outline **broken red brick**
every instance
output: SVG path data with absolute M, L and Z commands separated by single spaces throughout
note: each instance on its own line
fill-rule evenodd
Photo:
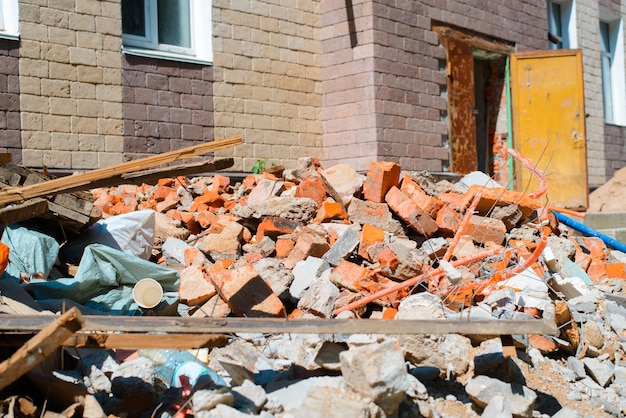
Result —
M 592 257 L 592 261 L 587 270 L 587 273 L 593 282 L 599 282 L 609 277 L 607 272 L 606 265 L 603 260 L 597 259 Z
M 489 218 L 476 215 L 472 215 L 469 222 L 465 226 L 463 230 L 459 229 L 456 234 L 466 235 L 470 235 L 476 243 L 483 243 L 487 241 L 492 241 L 498 244 L 503 244 L 507 232 L 506 227 L 502 221 L 497 219 Z
M 217 193 L 222 193 L 229 189 L 230 183 L 230 178 L 219 174 L 217 174 L 213 176 L 212 182 L 210 190 Z
M 436 223 L 439 229 L 439 233 L 443 236 L 450 237 L 455 235 L 462 220 L 461 215 L 448 204 L 444 204 L 438 212 L 436 218 Z
M 313 177 L 303 180 L 297 187 L 296 185 L 295 197 L 309 198 L 316 202 L 318 208 L 319 208 L 327 197 L 327 192 L 326 187 L 324 182 L 321 178 L 317 177 Z
M 305 228 L 298 238 L 294 247 L 283 263 L 286 268 L 291 269 L 294 267 L 297 262 L 305 259 L 309 256 L 321 258 L 330 248 L 330 245 L 325 238 L 315 233 L 309 231 Z
M 386 247 L 377 254 L 376 259 L 380 264 L 380 268 L 388 268 L 392 271 L 395 271 L 399 264 L 398 256 L 389 248 Z
M 373 261 L 369 255 L 368 250 L 371 246 L 384 241 L 385 237 L 385 232 L 381 229 L 377 227 L 370 224 L 364 224 L 361 231 L 360 241 L 358 251 L 358 255 L 370 261 Z
M 206 211 L 201 211 L 197 214 L 195 219 L 198 224 L 204 229 L 209 228 L 215 221 L 216 223 L 217 216 L 212 212 L 208 210 L 204 210 Z
M 375 293 L 391 286 L 395 285 L 395 282 L 361 266 L 346 260 L 342 260 L 338 266 L 333 271 L 330 276 L 330 280 L 337 285 L 362 294 L 367 295 Z M 388 295 L 373 302 L 388 306 L 397 298 L 397 292 L 393 292 Z
M 284 237 L 279 237 L 276 241 L 276 258 L 286 258 L 293 249 L 295 245 L 295 241 L 293 239 Z
M 398 164 L 391 162 L 371 162 L 366 179 L 363 185 L 363 195 L 365 200 L 372 201 L 378 203 L 384 202 L 385 196 L 391 187 L 398 186 L 399 182 L 401 168 Z
M 265 236 L 275 239 L 280 235 L 289 234 L 300 228 L 303 226 L 302 222 L 280 217 L 264 217 L 257 229 L 256 238 L 258 242 Z
M 625 263 L 619 262 L 612 263 L 606 263 L 605 265 L 608 278 L 615 278 L 626 279 L 626 268 Z
M 164 186 L 157 186 L 152 193 L 151 196 L 155 201 L 160 202 L 166 200 L 171 200 L 178 201 L 178 197 L 176 192 L 173 188 Z
M 339 203 L 333 201 L 325 200 L 319 208 L 315 217 L 314 222 L 319 223 L 324 223 L 329 222 L 333 220 L 345 220 L 349 218 L 347 214 Z
M 437 217 L 437 214 L 444 204 L 443 202 L 427 194 L 416 182 L 411 179 L 410 175 L 406 174 L 403 178 L 400 190 L 414 202 L 426 213 L 434 219 Z
M 219 194 L 213 191 L 209 190 L 202 195 L 195 198 L 194 201 L 189 210 L 192 212 L 198 211 L 198 205 L 204 204 L 210 207 L 218 208 L 223 207 L 224 203 L 224 198 Z
M 217 292 L 214 286 L 206 276 L 205 268 L 201 266 L 191 266 L 184 269 L 180 272 L 180 278 L 179 295 L 181 302 L 191 306 L 202 304 L 208 300 L 217 293 Z
M 512 204 L 517 205 L 525 217 L 529 216 L 540 205 L 526 194 L 517 191 L 500 188 L 487 188 L 481 185 L 472 185 L 465 194 L 465 207 L 468 207 L 477 193 L 481 192 L 481 197 L 476 210 L 481 214 L 485 215 L 496 206 L 506 206 Z
M 274 294 L 269 286 L 259 275 L 255 268 L 250 264 L 246 264 L 234 270 L 223 269 L 220 265 L 216 264 L 209 269 L 208 274 L 210 278 L 223 300 L 227 302 L 231 310 L 237 315 L 248 317 L 262 317 L 266 316 L 277 317 L 283 317 L 286 315 L 284 306 L 276 294 Z
M 438 229 L 437 225 L 433 219 L 420 208 L 401 191 L 397 187 L 393 186 L 389 191 L 384 198 L 393 212 L 403 220 L 416 232 L 428 237 L 432 236 Z
M 462 194 L 451 192 L 445 192 L 443 193 L 439 193 L 438 198 L 443 202 L 456 211 L 463 214 L 471 202 L 467 200 L 466 196 Z
M 184 260 L 185 266 L 201 266 L 208 263 L 208 260 L 204 254 L 199 248 L 193 247 L 189 247 L 184 250 Z
M 608 260 L 610 254 L 609 250 L 604 242 L 600 238 L 596 237 L 591 237 L 583 236 L 582 239 L 582 245 L 587 249 L 590 256 L 597 259 L 604 261 Z

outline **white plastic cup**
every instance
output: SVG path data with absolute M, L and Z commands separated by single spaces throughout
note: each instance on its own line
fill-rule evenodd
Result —
M 147 309 L 153 308 L 161 302 L 163 295 L 163 289 L 159 282 L 151 278 L 144 278 L 136 283 L 133 289 L 133 300 L 141 307 Z

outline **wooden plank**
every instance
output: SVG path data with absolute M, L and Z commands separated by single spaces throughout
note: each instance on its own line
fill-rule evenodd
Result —
M 42 183 L 19 187 L 11 187 L 0 191 L 0 206 L 31 198 L 62 193 L 79 186 L 88 186 L 98 180 L 110 178 L 164 164 L 188 158 L 197 157 L 221 149 L 237 145 L 242 142 L 241 137 L 231 137 L 160 154 L 103 168 L 46 181 Z
M 64 219 L 71 221 L 77 225 L 85 225 L 89 223 L 90 217 L 77 212 L 71 209 L 64 207 L 52 202 L 48 202 L 48 208 L 51 213 Z
M 0 225 L 6 225 L 27 220 L 42 215 L 48 211 L 48 203 L 45 199 L 39 198 L 32 199 L 20 204 L 10 205 L 4 208 L 0 208 Z
M 440 38 L 446 38 L 453 39 L 467 44 L 477 49 L 497 53 L 503 55 L 507 55 L 511 52 L 513 52 L 513 46 L 496 41 L 492 41 L 479 36 L 475 36 L 461 32 L 445 26 L 434 26 L 433 31 L 439 34 Z
M 94 204 L 94 198 L 90 193 L 82 192 L 75 192 L 73 193 L 65 193 L 57 195 L 53 198 L 53 202 L 58 205 L 89 217 L 91 216 L 92 211 Z
M 0 364 L 0 391 L 18 379 L 33 368 L 59 347 L 74 333 L 80 329 L 83 324 L 80 313 L 76 308 L 72 308 L 62 315 L 45 325 L 42 330 L 14 353 L 11 357 Z
M 96 347 L 108 349 L 178 349 L 176 350 L 220 347 L 226 345 L 229 339 L 228 336 L 221 334 L 182 334 L 178 333 L 158 334 L 141 334 L 135 333 L 133 334 L 126 333 L 122 334 L 76 334 L 64 342 L 63 346 L 84 347 Z
M 85 324 L 81 331 L 86 333 L 101 332 L 150 332 L 157 330 L 168 333 L 185 334 L 275 333 L 368 334 L 441 334 L 454 333 L 471 335 L 551 334 L 557 330 L 554 321 L 540 320 L 386 320 L 336 319 L 293 320 L 269 318 L 226 318 L 222 319 L 206 318 L 106 316 L 83 316 Z M 43 316 L 22 316 L 13 315 L 5 317 L 0 316 L 0 331 L 15 332 L 37 331 L 50 320 Z

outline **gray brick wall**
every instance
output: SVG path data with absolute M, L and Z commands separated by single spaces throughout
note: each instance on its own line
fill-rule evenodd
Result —
M 19 45 L 17 41 L 0 39 L 0 152 L 11 153 L 13 163 L 21 164 L 21 148 L 19 100 L 19 66 L 18 49 Z
M 123 106 L 124 160 L 130 160 L 194 145 L 213 139 L 214 114 L 213 109 L 212 82 L 213 66 L 183 63 L 128 55 L 124 55 L 122 62 Z

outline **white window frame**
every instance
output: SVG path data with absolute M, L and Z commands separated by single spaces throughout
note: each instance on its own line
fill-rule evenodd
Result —
M 559 21 L 561 25 L 561 37 L 562 49 L 576 49 L 578 46 L 577 37 L 576 14 L 576 0 L 548 0 L 548 22 L 550 22 L 552 18 Z M 560 4 L 560 16 L 552 16 L 552 4 Z M 556 45 L 551 42 L 549 44 L 550 49 L 559 49 Z
M 146 8 L 146 37 L 127 34 L 122 34 L 122 51 L 127 54 L 185 62 L 208 64 L 212 64 L 213 59 L 212 36 L 212 0 L 190 0 L 190 29 L 191 47 L 187 48 L 157 43 L 157 35 L 156 0 L 145 0 Z
M 3 38 L 15 40 L 19 40 L 19 9 L 18 0 L 0 0 L 0 38 Z
M 609 30 L 609 37 L 611 57 L 611 66 L 610 71 L 611 83 L 610 90 L 611 88 L 612 119 L 605 118 L 604 122 L 611 125 L 626 126 L 626 80 L 624 54 L 624 41 L 623 20 L 620 18 L 615 19 L 614 15 L 607 13 L 600 12 L 600 21 L 608 24 Z M 599 45 L 601 41 L 599 32 L 598 31 Z M 605 116 L 608 112 L 604 112 Z

